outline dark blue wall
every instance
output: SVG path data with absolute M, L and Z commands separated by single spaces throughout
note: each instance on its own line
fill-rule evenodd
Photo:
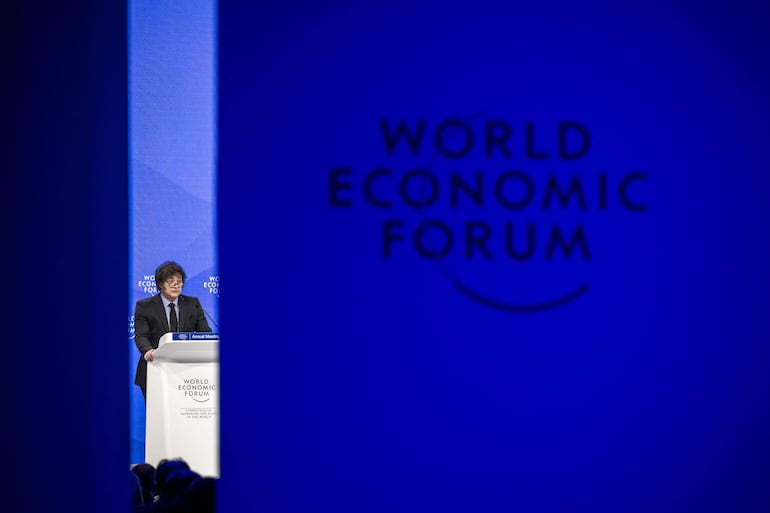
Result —
M 3 511 L 128 511 L 128 420 L 125 343 L 127 296 L 127 225 L 126 6 L 49 3 L 4 8 L 3 18 L 3 99 L 2 202 L 5 286 L 3 305 L 5 369 L 3 384 Z
M 464 8 L 393 5 L 376 9 L 346 6 L 261 8 L 224 3 L 220 7 L 220 268 L 232 288 L 222 297 L 222 511 L 320 512 L 467 511 L 766 511 L 768 504 L 768 296 L 768 127 L 768 12 L 757 3 L 628 7 L 593 6 L 496 7 L 478 1 Z M 9 287 L 2 306 L 9 321 L 4 454 L 15 475 L 4 499 L 6 509 L 19 511 L 80 510 L 121 510 L 128 455 L 125 342 L 127 236 L 125 7 L 70 6 L 45 10 L 15 7 L 4 16 L 3 214 Z M 489 201 L 480 206 L 438 203 L 420 211 L 399 203 L 384 209 L 368 203 L 361 190 L 368 171 L 389 167 L 394 180 L 416 167 L 438 177 L 481 170 L 486 179 L 515 168 L 532 178 L 606 175 L 611 184 L 638 170 L 648 177 L 633 190 L 646 212 L 632 212 L 614 199 L 603 210 L 594 195 L 588 207 L 544 208 L 538 202 L 516 212 Z M 511 262 L 503 253 L 466 258 L 463 246 L 438 262 L 421 257 L 406 238 L 384 257 L 382 226 L 395 218 L 406 231 L 434 218 L 461 232 L 468 221 L 484 221 L 497 230 L 507 222 L 584 228 L 591 256 Z M 477 129 L 492 118 L 511 122 L 512 158 L 477 153 L 453 160 L 424 148 L 415 156 L 401 145 L 390 155 L 379 130 L 381 120 L 425 121 L 431 129 L 448 118 L 459 118 Z M 554 126 L 565 119 L 587 126 L 593 143 L 585 157 L 568 162 L 555 157 Z M 470 290 L 499 304 L 533 304 L 585 285 L 586 292 L 563 305 L 535 313 L 512 313 L 464 293 Z M 349 208 L 330 202 L 330 170 L 352 168 Z M 546 162 L 526 157 L 526 122 L 550 132 L 536 149 L 553 155 Z M 377 182 L 376 196 L 399 193 L 388 180 Z
M 220 262 L 223 279 L 231 285 L 222 297 L 222 506 L 276 512 L 535 512 L 764 511 L 770 504 L 766 483 L 770 474 L 768 349 L 770 181 L 767 175 L 769 11 L 754 2 L 687 5 L 656 2 L 627 7 L 608 3 L 494 3 L 435 4 L 398 2 L 366 7 L 347 1 L 324 6 L 220 4 Z M 381 121 L 425 126 L 423 145 L 410 149 L 405 140 L 389 149 Z M 523 245 L 531 224 L 537 241 L 532 257 L 515 260 L 506 255 L 506 224 Z M 478 174 L 485 187 L 482 199 L 451 198 L 452 174 L 473 185 Z M 547 251 L 556 226 L 563 241 L 580 234 L 573 252 Z M 561 206 L 549 180 L 566 192 L 575 179 L 581 189 Z M 559 157 L 559 123 L 580 125 L 567 131 L 566 155 Z

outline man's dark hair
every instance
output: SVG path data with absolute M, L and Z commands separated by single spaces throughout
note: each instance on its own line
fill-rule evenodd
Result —
M 186 468 L 178 468 L 170 473 L 165 479 L 162 485 L 159 482 L 158 487 L 159 495 L 157 501 L 149 508 L 146 511 L 154 513 L 187 513 L 185 497 L 185 491 L 188 485 L 195 480 L 200 479 L 200 475 Z M 164 464 L 159 464 L 158 468 L 158 472 L 170 463 L 181 463 L 178 461 L 171 461 Z
M 166 479 L 164 485 L 159 492 L 159 510 L 165 513 L 180 513 L 184 510 L 185 496 L 185 490 L 190 483 L 202 477 L 199 474 L 188 469 L 176 469 Z
M 173 261 L 168 261 L 161 264 L 155 271 L 155 282 L 158 287 L 169 278 L 177 275 L 181 275 L 182 281 L 186 281 L 186 274 L 181 266 L 177 263 Z
M 153 498 L 155 494 L 155 477 L 156 469 L 150 463 L 141 463 L 132 467 L 131 470 L 139 479 L 145 504 L 149 504 L 153 502 Z
M 185 500 L 187 513 L 215 513 L 215 497 L 216 479 L 211 477 L 204 477 L 195 480 L 189 483 L 185 491 Z
M 167 481 L 171 473 L 177 470 L 190 470 L 189 464 L 181 459 L 164 459 L 159 462 L 156 471 L 156 491 L 161 497 L 166 491 Z

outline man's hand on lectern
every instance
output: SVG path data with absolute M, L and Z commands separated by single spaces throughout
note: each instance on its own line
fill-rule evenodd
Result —
M 148 350 L 144 355 L 144 359 L 148 362 L 153 361 L 153 354 L 155 350 L 156 349 L 150 349 L 152 350 Z

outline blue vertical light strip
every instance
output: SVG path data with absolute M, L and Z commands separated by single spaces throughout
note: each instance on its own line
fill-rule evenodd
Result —
M 134 372 L 139 356 L 133 341 L 132 315 L 134 302 L 157 293 L 153 276 L 155 268 L 163 261 L 172 260 L 179 262 L 188 274 L 183 294 L 199 297 L 204 308 L 218 325 L 219 278 L 217 258 L 216 199 L 216 6 L 215 0 L 154 2 L 137 0 L 129 2 L 129 94 L 131 229 L 130 253 L 131 261 L 129 328 L 129 374 L 131 394 L 131 460 L 136 463 L 144 460 L 145 407 L 139 389 L 133 385 Z

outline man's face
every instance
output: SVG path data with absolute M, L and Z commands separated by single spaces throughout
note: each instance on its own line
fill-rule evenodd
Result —
M 180 295 L 182 290 L 183 284 L 182 276 L 179 274 L 167 278 L 164 282 L 160 284 L 160 288 L 161 292 L 165 297 L 171 301 L 174 301 Z

